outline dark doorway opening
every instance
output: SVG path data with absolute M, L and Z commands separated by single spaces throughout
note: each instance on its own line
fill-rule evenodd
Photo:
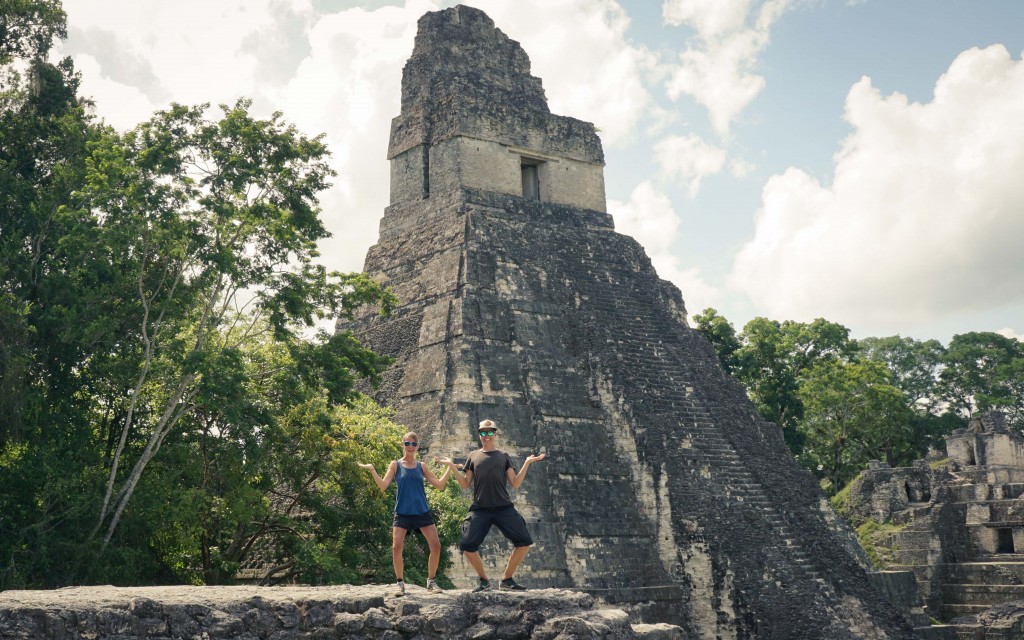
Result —
M 540 191 L 539 166 L 537 162 L 523 159 L 521 166 L 522 176 L 522 189 L 523 197 L 532 200 L 540 200 Z
M 1013 530 L 1010 528 L 999 528 L 997 531 L 997 548 L 996 552 L 1000 554 L 1014 554 L 1015 550 L 1013 536 Z

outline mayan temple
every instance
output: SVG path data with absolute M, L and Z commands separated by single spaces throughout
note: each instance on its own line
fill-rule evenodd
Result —
M 796 465 L 777 427 L 762 420 L 741 386 L 722 371 L 710 345 L 689 326 L 681 291 L 658 277 L 640 244 L 616 231 L 606 209 L 601 142 L 592 124 L 550 113 L 540 79 L 531 75 L 528 55 L 480 10 L 460 6 L 422 16 L 413 52 L 403 71 L 401 113 L 393 120 L 388 157 L 391 164 L 390 203 L 380 224 L 379 242 L 368 251 L 364 270 L 394 289 L 402 304 L 393 316 L 383 319 L 370 313 L 347 326 L 369 346 L 396 359 L 375 397 L 397 409 L 397 421 L 417 431 L 430 454 L 462 458 L 479 446 L 475 433 L 478 421 L 492 417 L 500 427 L 499 447 L 511 453 L 518 467 L 528 453 L 545 452 L 549 459 L 534 466 L 515 499 L 537 541 L 518 575 L 528 587 L 570 587 L 589 592 L 641 619 L 680 624 L 691 638 L 829 639 L 915 637 L 905 615 L 873 591 L 853 535 L 834 515 L 811 475 Z M 503 567 L 508 548 L 495 530 L 481 555 Z M 456 584 L 471 586 L 473 572 L 457 559 Z

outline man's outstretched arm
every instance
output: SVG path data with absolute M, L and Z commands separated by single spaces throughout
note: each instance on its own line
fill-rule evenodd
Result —
M 510 484 L 514 489 L 518 489 L 521 485 L 531 464 L 537 461 L 543 460 L 546 458 L 546 454 L 541 454 L 539 455 L 531 455 L 527 457 L 522 468 L 516 474 L 513 468 L 507 469 L 507 477 Z

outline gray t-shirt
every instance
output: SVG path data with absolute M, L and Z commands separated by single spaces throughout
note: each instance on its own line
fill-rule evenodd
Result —
M 473 471 L 472 487 L 473 491 L 473 502 L 469 510 L 503 507 L 513 504 L 507 489 L 507 469 L 513 468 L 510 456 L 499 450 L 489 451 L 477 450 L 470 453 L 464 466 L 464 471 Z

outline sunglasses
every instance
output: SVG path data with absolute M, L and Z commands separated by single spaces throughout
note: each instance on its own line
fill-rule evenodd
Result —
M 418 446 L 418 442 L 414 441 L 403 441 L 403 445 L 406 446 L 410 446 L 414 447 Z
M 481 430 L 478 432 L 480 436 L 494 436 L 496 432 L 495 430 Z

